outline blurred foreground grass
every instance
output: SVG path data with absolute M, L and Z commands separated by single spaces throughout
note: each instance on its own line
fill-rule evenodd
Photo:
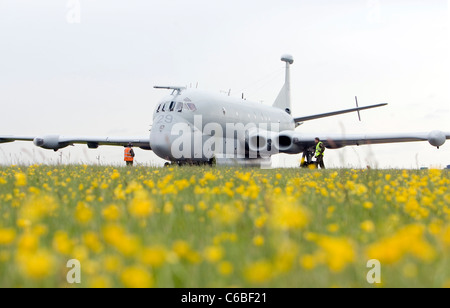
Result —
M 450 175 L 446 170 L 351 170 L 256 169 L 195 167 L 154 169 L 150 168 L 125 168 L 81 166 L 0 167 L 0 287 L 373 287 L 442 287 L 450 285 Z M 69 284 L 65 278 L 70 269 L 65 265 L 69 259 L 77 259 L 81 266 L 81 284 Z M 369 284 L 366 279 L 369 259 L 378 259 L 381 265 L 381 284 Z

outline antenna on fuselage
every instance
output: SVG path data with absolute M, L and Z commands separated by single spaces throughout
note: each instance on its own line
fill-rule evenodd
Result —
M 360 108 L 359 107 L 357 97 L 358 96 L 355 96 L 356 106 L 356 108 Z M 358 109 L 357 112 L 360 123 L 361 121 L 360 110 Z

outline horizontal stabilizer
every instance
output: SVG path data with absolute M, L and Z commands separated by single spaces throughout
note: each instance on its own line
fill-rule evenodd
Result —
M 162 89 L 173 90 L 178 92 L 178 94 L 182 91 L 186 89 L 186 87 L 176 86 L 154 86 L 155 89 Z
M 386 104 L 388 103 L 384 103 L 380 104 L 372 105 L 370 106 L 360 107 L 349 109 L 337 111 L 326 113 L 313 115 L 302 117 L 294 118 L 294 121 L 297 123 L 316 119 L 333 116 L 352 112 L 359 112 L 359 111 L 368 109 L 375 108 L 388 105 Z

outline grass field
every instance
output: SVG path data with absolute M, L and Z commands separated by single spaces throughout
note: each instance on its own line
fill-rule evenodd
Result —
M 14 166 L 0 168 L 0 287 L 295 287 L 450 287 L 450 176 L 447 170 L 320 170 L 278 169 L 272 170 L 208 167 L 162 168 L 126 168 L 83 166 Z M 69 259 L 79 260 L 81 268 L 81 284 L 68 284 L 66 277 L 71 268 L 66 266 Z M 370 258 L 380 261 L 381 284 L 370 284 L 366 278 Z

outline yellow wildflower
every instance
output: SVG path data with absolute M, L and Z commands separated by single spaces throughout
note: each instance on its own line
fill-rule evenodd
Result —
M 128 288 L 151 288 L 154 284 L 154 280 L 151 274 L 145 269 L 137 266 L 132 266 L 134 267 L 129 267 L 124 270 L 121 275 L 121 280 L 124 286 Z
M 141 261 L 145 264 L 154 267 L 158 267 L 162 266 L 165 262 L 167 258 L 167 253 L 166 249 L 162 246 L 150 246 L 152 247 L 147 247 L 142 251 L 141 256 Z
M 72 252 L 73 246 L 73 244 L 69 237 L 67 233 L 63 231 L 57 231 L 54 236 L 53 239 L 53 247 L 56 252 L 63 254 L 68 255 Z
M 18 240 L 18 249 L 20 253 L 32 253 L 36 251 L 38 247 L 39 243 L 39 237 L 34 234 L 30 232 L 24 233 L 26 234 L 21 235 L 19 239 Z
M 26 174 L 22 173 L 23 172 L 19 172 L 14 175 L 15 179 L 15 185 L 18 187 L 22 187 L 27 185 L 27 178 Z
M 42 279 L 46 278 L 52 274 L 55 268 L 55 261 L 53 256 L 47 251 L 43 250 L 40 250 L 32 254 L 20 254 L 18 257 L 18 264 L 22 271 L 25 276 L 35 280 Z
M 51 196 L 46 195 L 38 196 L 34 195 L 26 200 L 23 206 L 19 212 L 19 219 L 30 220 L 28 221 L 34 222 L 39 220 L 45 217 L 53 215 L 58 207 L 56 200 Z
M 189 204 L 185 204 L 184 207 L 184 211 L 186 212 L 190 212 L 188 213 L 193 212 L 195 211 L 195 207 Z
M 339 229 L 339 225 L 337 224 L 329 224 L 328 226 L 327 224 L 327 229 L 330 233 L 334 233 L 338 231 Z
M 8 245 L 12 243 L 14 241 L 16 234 L 14 229 L 9 228 L 7 229 L 0 229 L 0 245 Z
M 271 263 L 267 261 L 258 261 L 256 262 L 251 264 L 246 267 L 244 271 L 244 276 L 246 280 L 252 283 L 256 283 L 258 284 L 266 282 L 270 280 L 273 276 L 273 269 Z
M 114 180 L 120 177 L 120 173 L 115 169 L 114 169 L 112 174 L 111 175 L 111 179 Z
M 313 255 L 308 255 L 305 255 L 300 258 L 300 263 L 303 268 L 307 270 L 311 270 L 315 268 L 317 264 L 316 259 Z
M 370 245 L 367 249 L 366 253 L 370 259 L 376 259 L 385 264 L 390 264 L 398 262 L 405 254 L 410 254 L 424 261 L 429 261 L 433 259 L 435 255 L 435 251 L 428 242 L 425 241 L 424 236 L 425 227 L 422 225 L 409 225 L 402 228 L 392 236 L 380 240 Z
M 103 246 L 97 234 L 97 233 L 91 231 L 84 234 L 83 235 L 83 241 L 86 246 L 87 247 L 92 251 L 96 253 L 102 252 Z
M 155 208 L 154 202 L 149 196 L 147 192 L 144 190 L 140 190 L 135 192 L 135 196 L 134 197 L 131 201 L 128 206 L 129 211 L 131 215 L 137 218 L 144 218 L 149 216 L 154 212 L 156 207 Z
M 82 202 L 78 202 L 77 207 L 76 205 L 75 216 L 76 220 L 81 223 L 84 224 L 88 223 L 92 218 L 94 213 L 93 212 L 89 206 L 86 203 Z
M 121 261 L 121 260 L 118 256 L 108 255 L 103 258 L 103 263 L 102 261 L 105 270 L 108 272 L 114 273 L 120 270 L 121 266 L 122 266 Z
M 267 214 L 264 214 L 256 218 L 254 223 L 255 227 L 259 228 L 259 229 L 263 228 L 266 223 L 266 222 L 268 218 Z
M 375 230 L 375 226 L 373 222 L 369 220 L 366 220 L 360 224 L 361 229 L 364 231 L 369 233 L 374 231 Z
M 166 202 L 164 205 L 163 209 L 163 213 L 165 214 L 169 214 L 172 213 L 173 209 L 173 204 L 170 202 Z
M 373 203 L 369 201 L 365 201 L 363 204 L 363 207 L 367 209 L 369 209 L 373 208 Z
M 264 237 L 263 237 L 260 235 L 256 236 L 253 239 L 253 244 L 256 246 L 260 246 L 264 245 Z
M 102 215 L 106 220 L 110 221 L 114 221 L 119 219 L 121 214 L 121 212 L 118 206 L 114 204 L 110 204 L 110 205 L 103 209 L 102 211 Z
M 228 261 L 223 261 L 218 264 L 218 271 L 221 275 L 225 276 L 229 276 L 233 271 L 234 269 L 232 263 Z
M 318 235 L 313 239 L 321 249 L 316 253 L 319 255 L 323 255 L 323 260 L 328 266 L 331 271 L 336 272 L 340 272 L 350 263 L 354 263 L 356 256 L 355 249 L 353 243 L 349 239 L 340 237 L 339 238 L 335 237 L 326 236 Z
M 110 279 L 106 276 L 97 275 L 92 278 L 89 279 L 89 283 L 88 284 L 89 288 L 98 289 L 111 288 L 111 283 Z
M 208 246 L 210 247 L 206 247 L 204 251 L 204 257 L 207 261 L 211 263 L 215 263 L 219 261 L 223 258 L 224 252 L 223 248 L 219 246 Z
M 270 215 L 271 222 L 271 226 L 275 229 L 287 230 L 294 229 L 300 229 L 306 226 L 309 222 L 309 212 L 303 207 L 297 204 L 294 200 L 287 198 L 278 198 L 272 206 L 272 212 Z
M 181 258 L 186 257 L 190 251 L 190 247 L 188 243 L 184 241 L 180 240 L 177 240 L 173 245 L 173 251 Z

